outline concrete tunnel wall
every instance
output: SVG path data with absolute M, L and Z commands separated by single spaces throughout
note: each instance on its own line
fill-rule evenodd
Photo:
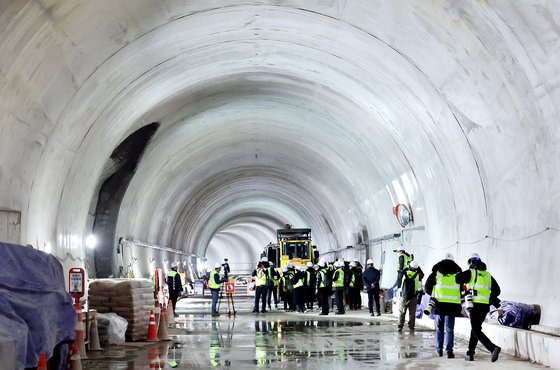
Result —
M 21 211 L 21 242 L 51 250 L 69 266 L 85 256 L 84 238 L 92 231 L 91 207 L 107 159 L 116 146 L 135 130 L 153 121 L 161 125 L 150 143 L 123 199 L 115 235 L 171 248 L 210 259 L 224 253 L 248 258 L 258 253 L 275 222 L 311 227 L 321 252 L 359 243 L 364 231 L 371 239 L 401 230 L 390 210 L 397 203 L 410 204 L 415 218 L 413 226 L 426 228 L 413 248 L 421 265 L 428 267 L 449 250 L 463 263 L 472 251 L 479 252 L 502 287 L 504 299 L 543 304 L 542 324 L 560 327 L 559 294 L 546 283 L 558 279 L 560 179 L 558 104 L 560 100 L 559 77 L 559 35 L 560 3 L 547 1 L 403 1 L 204 1 L 186 2 L 135 0 L 121 1 L 17 1 L 2 2 L 0 9 L 0 209 Z M 146 271 L 150 258 L 180 258 L 171 254 L 140 247 L 130 253 Z M 267 215 L 271 226 L 262 226 L 254 215 Z M 391 254 L 387 254 L 385 269 L 392 269 Z

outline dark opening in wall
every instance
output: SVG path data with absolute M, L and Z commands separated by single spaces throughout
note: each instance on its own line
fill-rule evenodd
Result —
M 94 251 L 95 277 L 102 278 L 112 275 L 117 276 L 115 232 L 121 203 L 129 184 L 132 179 L 144 152 L 149 142 L 159 127 L 159 123 L 154 122 L 139 129 L 130 135 L 114 149 L 105 167 L 110 171 L 108 176 L 101 186 L 99 191 L 93 226 L 93 233 L 97 239 L 97 245 Z

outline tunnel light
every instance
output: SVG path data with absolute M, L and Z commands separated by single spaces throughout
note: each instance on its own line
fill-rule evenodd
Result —
M 92 234 L 91 234 L 86 238 L 85 242 L 86 246 L 91 249 L 95 248 L 95 247 L 97 243 L 96 237 Z

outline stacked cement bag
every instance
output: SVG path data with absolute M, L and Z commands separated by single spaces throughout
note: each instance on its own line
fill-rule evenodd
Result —
M 95 309 L 100 313 L 114 313 L 126 319 L 128 323 L 126 334 L 127 341 L 137 341 L 146 339 L 149 319 L 149 312 L 154 306 L 154 301 L 151 281 L 146 279 L 100 279 L 91 282 L 89 285 L 89 304 L 91 309 Z

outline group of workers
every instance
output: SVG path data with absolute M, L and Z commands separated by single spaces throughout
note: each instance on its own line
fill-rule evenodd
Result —
M 336 307 L 336 314 L 344 314 L 346 305 L 351 310 L 361 310 L 362 304 L 360 292 L 366 287 L 370 301 L 368 305 L 370 313 L 374 316 L 373 305 L 375 300 L 376 312 L 380 316 L 379 289 L 380 272 L 373 267 L 373 261 L 368 259 L 366 271 L 362 271 L 362 265 L 357 261 L 349 261 L 339 260 L 328 264 L 323 260 L 319 260 L 315 266 L 311 261 L 307 263 L 305 268 L 294 264 L 290 262 L 280 271 L 264 256 L 256 267 L 252 274 L 255 280 L 255 297 L 253 313 L 265 313 L 272 308 L 272 297 L 274 302 L 275 309 L 278 309 L 279 298 L 284 302 L 284 312 L 302 312 L 312 311 L 316 301 L 321 310 L 321 315 L 328 315 L 331 306 Z M 333 297 L 335 301 L 333 305 L 329 297 Z M 280 297 L 276 297 L 279 291 Z
M 422 290 L 422 282 L 424 274 L 417 262 L 403 249 L 399 247 L 398 290 L 401 299 L 398 326 L 398 332 L 402 331 L 407 310 L 409 318 L 408 323 L 410 331 L 414 330 L 415 323 L 416 307 L 425 291 L 430 296 L 430 300 L 424 313 L 434 315 L 436 332 L 436 351 L 439 357 L 443 357 L 444 341 L 447 358 L 453 358 L 454 332 L 455 318 L 463 316 L 462 299 L 465 303 L 465 310 L 469 317 L 471 328 L 468 350 L 465 356 L 465 361 L 474 361 L 475 350 L 479 340 L 491 354 L 491 361 L 496 362 L 502 349 L 493 343 L 482 331 L 482 325 L 492 305 L 499 308 L 500 304 L 500 288 L 497 282 L 487 270 L 486 264 L 481 261 L 479 254 L 473 253 L 468 260 L 468 269 L 463 272 L 451 253 L 446 253 L 443 259 L 434 265 Z
M 490 351 L 492 363 L 498 359 L 501 348 L 493 343 L 482 331 L 482 325 L 491 306 L 500 307 L 500 288 L 496 281 L 487 270 L 479 255 L 475 253 L 468 259 L 468 269 L 464 271 L 454 262 L 453 254 L 447 253 L 442 261 L 435 264 L 423 287 L 424 273 L 413 256 L 407 253 L 402 247 L 395 251 L 399 254 L 397 271 L 398 277 L 396 285 L 400 303 L 399 307 L 398 332 L 402 331 L 408 310 L 408 327 L 412 332 L 415 326 L 416 308 L 425 292 L 431 297 L 425 312 L 433 314 L 435 318 L 436 336 L 436 352 L 441 358 L 445 349 L 448 358 L 455 358 L 453 351 L 455 317 L 463 316 L 462 299 L 464 303 L 471 323 L 471 333 L 465 360 L 473 362 L 476 347 L 479 341 Z M 306 269 L 289 262 L 280 270 L 275 268 L 274 264 L 263 257 L 251 275 L 255 278 L 255 293 L 253 313 L 265 313 L 271 309 L 272 297 L 276 309 L 278 309 L 278 290 L 286 311 L 306 312 L 312 310 L 316 301 L 321 310 L 320 315 L 328 315 L 331 307 L 337 306 L 335 314 L 344 314 L 346 305 L 350 310 L 360 310 L 362 305 L 360 292 L 366 289 L 368 297 L 368 309 L 371 316 L 381 315 L 380 298 L 380 271 L 374 267 L 373 260 L 367 259 L 365 271 L 358 261 L 346 261 L 342 259 L 329 263 L 322 259 L 315 265 L 311 262 L 307 262 Z M 219 273 L 221 265 L 216 263 L 215 270 L 210 273 L 208 284 L 212 294 L 212 313 L 217 315 L 216 304 L 221 284 L 227 280 L 227 276 L 221 278 Z

